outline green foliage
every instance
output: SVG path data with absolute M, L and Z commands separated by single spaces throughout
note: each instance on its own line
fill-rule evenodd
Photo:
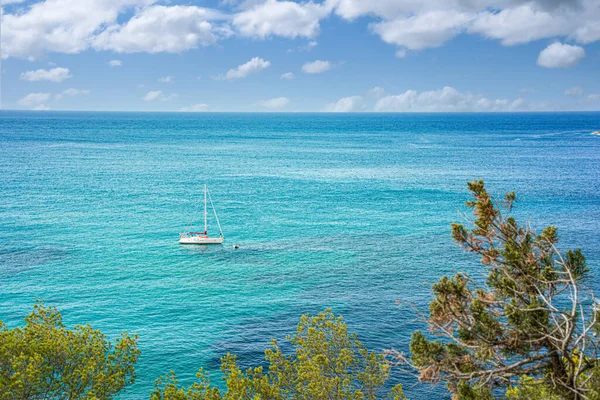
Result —
M 509 388 L 506 393 L 507 400 L 561 400 L 561 397 L 553 393 L 545 382 L 537 381 L 532 378 L 527 376 L 520 377 L 519 384 Z
M 0 398 L 7 400 L 46 399 L 111 399 L 127 385 L 133 383 L 135 376 L 134 366 L 138 358 L 137 337 L 123 333 L 113 346 L 100 331 L 92 329 L 89 325 L 78 325 L 72 331 L 64 327 L 60 313 L 54 307 L 47 307 L 42 303 L 37 303 L 32 312 L 25 320 L 26 326 L 9 329 L 0 321 Z
M 316 316 L 302 316 L 295 335 L 287 338 L 294 347 L 295 353 L 287 355 L 283 353 L 276 340 L 272 340 L 272 347 L 265 352 L 268 369 L 265 373 L 262 367 L 252 368 L 242 371 L 238 365 L 236 357 L 228 354 L 221 359 L 227 390 L 224 394 L 211 387 L 206 374 L 201 369 L 197 376 L 199 380 L 188 388 L 178 388 L 177 379 L 173 373 L 157 380 L 155 389 L 151 396 L 151 400 L 250 399 L 274 400 L 295 399 L 369 399 L 386 398 L 397 400 L 405 400 L 401 385 L 394 386 L 387 394 L 382 387 L 389 377 L 390 367 L 382 355 L 368 350 L 361 344 L 355 333 L 349 333 L 346 325 L 340 317 L 336 317 L 328 310 Z
M 510 214 L 516 199 L 514 192 L 506 195 L 502 201 L 496 201 L 487 191 L 482 180 L 468 183 L 473 199 L 466 204 L 473 212 L 474 219 L 471 228 L 456 223 L 452 225 L 452 236 L 458 244 L 469 252 L 477 254 L 485 267 L 483 279 L 476 281 L 466 274 L 460 273 L 453 277 L 444 277 L 433 286 L 434 300 L 430 303 L 429 330 L 438 340 L 430 340 L 421 332 L 414 333 L 410 347 L 411 359 L 397 355 L 404 364 L 417 369 L 423 382 L 445 382 L 456 399 L 491 399 L 493 395 L 508 396 L 518 399 L 536 395 L 540 398 L 594 398 L 600 390 L 598 383 L 600 342 L 596 335 L 600 330 L 597 321 L 598 314 L 589 298 L 594 298 L 591 292 L 584 293 L 584 284 L 589 273 L 584 256 L 579 249 L 562 254 L 557 250 L 558 236 L 556 227 L 546 227 L 539 236 L 528 225 L 520 226 Z M 519 385 L 514 384 L 524 374 Z

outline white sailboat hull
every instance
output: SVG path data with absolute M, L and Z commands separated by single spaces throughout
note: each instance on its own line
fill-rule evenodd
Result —
M 191 237 L 180 237 L 179 243 L 182 244 L 194 244 L 201 245 L 218 244 L 222 244 L 224 238 L 222 237 L 215 238 L 207 237 L 193 236 L 189 236 Z

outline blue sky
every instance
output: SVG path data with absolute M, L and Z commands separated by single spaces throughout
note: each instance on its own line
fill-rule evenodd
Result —
M 376 0 L 328 0 L 309 2 L 266 0 L 161 1 L 157 0 L 3 0 L 2 33 L 2 107 L 6 109 L 184 111 L 328 111 L 352 112 L 600 110 L 600 1 L 594 0 Z

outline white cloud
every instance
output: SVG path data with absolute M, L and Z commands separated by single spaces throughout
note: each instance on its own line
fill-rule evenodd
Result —
M 305 63 L 302 67 L 302 71 L 308 74 L 317 74 L 325 72 L 331 69 L 332 67 L 331 63 L 329 61 L 315 60 L 317 61 Z
M 581 47 L 556 42 L 550 45 L 540 52 L 537 63 L 540 66 L 548 68 L 566 68 L 575 66 L 585 55 L 585 50 Z
M 535 89 L 527 87 L 523 88 L 522 87 L 519 91 L 519 92 L 524 93 L 531 93 L 535 91 Z
M 33 107 L 32 110 L 39 111 L 46 111 L 50 110 L 50 107 L 44 104 L 40 104 L 40 105 Z
M 279 97 L 271 99 L 267 100 L 259 101 L 258 105 L 266 109 L 271 110 L 279 110 L 286 107 L 290 102 L 289 98 L 283 97 Z
M 295 76 L 292 72 L 288 72 L 281 75 L 281 79 L 290 80 L 294 79 L 295 77 Z
M 363 16 L 376 17 L 377 21 L 370 25 L 371 30 L 379 35 L 384 41 L 404 48 L 416 50 L 440 46 L 446 41 L 461 33 L 477 34 L 486 37 L 500 40 L 503 45 L 526 43 L 540 39 L 562 37 L 573 39 L 579 43 L 586 44 L 600 40 L 600 10 L 597 0 L 478 0 L 471 1 L 453 0 L 404 1 L 395 0 L 331 0 L 335 5 L 335 13 L 345 19 L 352 20 Z M 403 57 L 406 53 L 400 52 L 398 56 Z
M 600 101 L 600 94 L 590 94 L 586 96 L 586 100 L 591 101 Z
M 332 7 L 326 4 L 322 5 L 311 2 L 299 3 L 288 1 L 267 0 L 267 1 L 239 13 L 234 16 L 232 21 L 234 26 L 242 35 L 251 37 L 264 38 L 274 35 L 291 38 L 302 37 L 315 37 L 319 32 L 319 20 L 329 14 Z
M 122 62 L 121 60 L 114 59 L 112 60 L 111 60 L 107 63 L 112 67 L 118 67 L 122 66 Z
M 49 100 L 52 94 L 48 93 L 30 93 L 24 97 L 19 100 L 18 99 L 18 104 L 24 106 L 35 106 L 45 102 Z
M 258 57 L 254 57 L 249 61 L 244 64 L 240 65 L 236 68 L 231 69 L 223 76 L 216 77 L 219 80 L 223 79 L 230 80 L 246 78 L 249 75 L 257 73 L 264 69 L 268 68 L 270 66 L 270 62 Z
M 365 105 L 362 96 L 351 96 L 342 98 L 334 103 L 327 104 L 324 109 L 325 112 L 356 112 L 365 110 Z
M 501 40 L 502 44 L 507 45 L 526 43 L 543 38 L 553 37 L 559 35 L 567 35 L 571 29 L 567 26 L 571 24 L 567 19 L 567 14 L 565 10 L 554 13 L 538 8 L 532 1 L 517 7 L 504 9 L 498 12 L 492 12 L 486 11 L 479 14 L 469 29 L 470 33 L 479 33 L 486 37 Z
M 72 54 L 80 52 L 88 48 L 96 33 L 108 24 L 114 23 L 120 14 L 132 7 L 145 5 L 155 0 L 47 0 L 27 5 L 23 8 L 12 13 L 3 13 L 2 18 L 2 58 L 12 57 L 23 58 L 37 58 L 47 52 L 55 52 Z
M 72 77 L 68 68 L 57 67 L 49 70 L 41 69 L 21 73 L 20 78 L 21 80 L 34 81 L 48 81 L 60 83 L 69 78 Z
M 416 50 L 440 46 L 458 34 L 474 34 L 498 40 L 505 45 L 524 43 L 546 38 L 573 41 L 581 45 L 600 41 L 600 8 L 597 0 L 379 0 L 307 0 L 301 1 L 281 0 L 221 0 L 229 5 L 227 14 L 214 9 L 180 5 L 156 5 L 160 0 L 37 0 L 4 10 L 2 18 L 2 58 L 13 57 L 29 59 L 38 58 L 47 52 L 76 53 L 89 49 L 110 50 L 121 53 L 142 52 L 154 53 L 165 52 L 176 53 L 213 44 L 221 38 L 236 35 L 261 39 L 274 36 L 290 38 L 302 37 L 312 39 L 319 34 L 321 22 L 333 13 L 349 21 L 364 16 L 371 29 L 385 41 L 398 47 L 396 56 L 404 57 L 407 49 Z M 20 2 L 22 0 L 3 0 L 4 4 Z M 301 49 L 308 50 L 315 44 L 310 42 Z
M 378 87 L 373 87 L 373 88 L 369 90 L 369 95 L 373 98 L 378 99 L 384 96 L 385 94 L 385 89 L 381 87 L 377 86 Z
M 209 105 L 207 104 L 202 103 L 200 104 L 195 104 L 189 107 L 185 107 L 180 109 L 181 112 L 205 112 L 209 111 Z
M 580 96 L 583 94 L 584 90 L 582 86 L 575 86 L 573 87 L 567 88 L 564 92 L 565 95 L 568 96 Z
M 146 7 L 122 25 L 112 25 L 94 38 L 93 45 L 98 50 L 110 50 L 120 53 L 131 53 L 138 52 L 157 53 L 161 52 L 178 53 L 201 46 L 207 46 L 216 42 L 218 29 L 208 21 L 214 19 L 223 19 L 222 15 L 212 10 L 194 6 L 157 6 Z
M 173 81 L 173 77 L 171 76 L 166 76 L 158 79 L 158 82 L 161 83 L 171 83 Z
M 56 100 L 60 100 L 61 99 L 65 96 L 69 96 L 86 95 L 91 93 L 91 91 L 86 89 L 80 90 L 82 89 L 70 88 L 69 88 L 60 93 L 55 95 Z
M 298 50 L 302 52 L 306 52 L 310 51 L 318 45 L 318 42 L 314 40 L 313 40 L 311 41 L 310 41 L 305 45 L 299 47 Z
M 170 101 L 174 99 L 179 95 L 175 94 L 172 94 L 168 96 L 165 96 L 163 92 L 160 90 L 156 90 L 158 91 L 150 91 L 144 96 L 143 100 L 146 101 Z
M 452 87 L 447 86 L 438 90 L 426 91 L 419 93 L 414 90 L 408 90 L 402 94 L 391 96 L 386 96 L 378 100 L 375 105 L 374 111 L 381 112 L 451 112 L 516 111 L 528 109 L 523 99 L 510 100 L 504 99 L 497 99 L 493 100 L 481 95 L 465 92 L 461 92 Z
M 406 49 L 402 48 L 399 48 L 395 53 L 396 57 L 399 58 L 404 58 L 406 55 Z
M 418 50 L 426 48 L 437 47 L 441 46 L 444 42 L 454 37 L 473 19 L 473 15 L 463 13 L 456 11 L 431 11 L 426 13 L 416 15 L 372 24 L 371 29 L 381 37 L 385 42 L 413 50 Z M 404 57 L 405 53 L 401 51 L 397 56 Z

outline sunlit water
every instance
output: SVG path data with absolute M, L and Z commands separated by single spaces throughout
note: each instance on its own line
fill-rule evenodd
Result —
M 201 366 L 219 383 L 219 358 L 228 352 L 238 354 L 244 367 L 261 363 L 270 338 L 282 339 L 293 332 L 300 316 L 332 307 L 372 350 L 395 348 L 405 351 L 412 331 L 423 327 L 407 307 L 395 303 L 399 299 L 425 308 L 431 297 L 429 286 L 443 275 L 463 270 L 475 275 L 482 270 L 475 257 L 466 255 L 451 242 L 449 224 L 461 218 L 468 195 L 465 182 L 482 177 L 495 195 L 514 190 L 518 196 L 516 215 L 538 227 L 553 223 L 559 227 L 562 248 L 581 246 L 594 273 L 593 284 L 600 290 L 600 138 L 589 134 L 600 128 L 600 113 L 556 114 L 422 114 L 418 115 L 240 114 L 29 113 L 0 112 L 0 319 L 12 327 L 22 323 L 37 298 L 60 308 L 67 326 L 88 322 L 114 338 L 123 330 L 139 334 L 142 354 L 137 367 L 138 379 L 120 398 L 129 399 L 147 398 L 156 378 L 172 369 L 187 383 Z M 201 205 L 203 184 L 208 183 L 226 236 L 224 246 L 188 247 L 178 245 L 178 236 Z M 394 370 L 393 382 L 403 381 L 410 399 L 426 399 L 445 391 L 414 383 Z

